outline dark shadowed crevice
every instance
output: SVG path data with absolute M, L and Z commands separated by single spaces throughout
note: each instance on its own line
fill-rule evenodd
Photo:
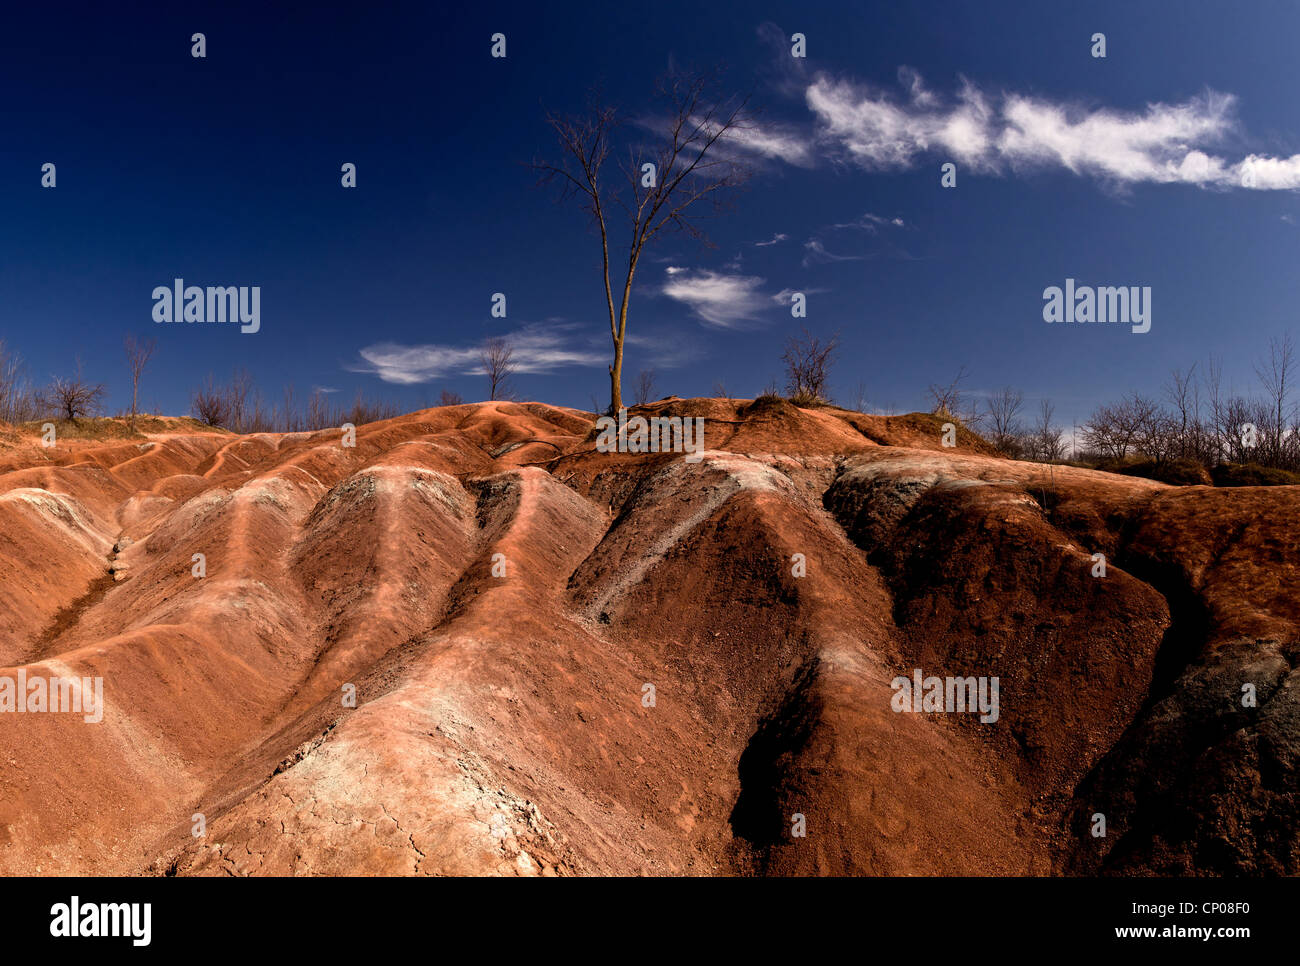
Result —
M 799 668 L 789 689 L 774 712 L 763 718 L 739 759 L 738 768 L 740 791 L 729 818 L 731 831 L 749 860 L 738 863 L 752 865 L 751 871 L 761 873 L 766 865 L 769 851 L 785 838 L 789 828 L 785 807 L 798 754 L 807 744 L 821 713 L 820 701 L 815 697 L 813 685 L 820 662 L 816 657 Z
M 1173 564 L 1155 560 L 1143 555 L 1121 556 L 1117 563 L 1127 573 L 1151 587 L 1165 599 L 1171 620 L 1156 655 L 1148 698 L 1138 716 L 1142 717 L 1153 705 L 1171 694 L 1178 679 L 1202 651 L 1208 638 L 1209 618 L 1204 604 L 1188 583 L 1181 569 Z
M 112 571 L 92 580 L 82 595 L 56 614 L 50 624 L 32 644 L 24 663 L 34 663 L 56 655 L 58 651 L 56 646 L 61 638 L 76 626 L 85 612 L 102 600 L 116 582 Z

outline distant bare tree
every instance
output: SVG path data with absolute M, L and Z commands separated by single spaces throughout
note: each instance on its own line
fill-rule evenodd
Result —
M 194 416 L 206 425 L 217 427 L 225 427 L 229 419 L 226 395 L 224 391 L 216 385 L 213 376 L 209 374 L 205 385 L 201 386 L 193 395 L 191 409 Z
M 371 400 L 365 398 L 359 389 L 350 414 L 350 421 L 359 426 L 365 423 L 371 423 L 391 419 L 402 414 L 402 408 L 390 400 Z
M 1223 420 L 1222 435 L 1224 454 L 1228 462 L 1257 462 L 1259 458 L 1258 444 L 1251 445 L 1244 430 L 1248 424 L 1258 426 L 1267 422 L 1267 409 L 1265 405 L 1254 403 L 1237 395 L 1226 399 L 1222 405 Z
M 306 423 L 305 429 L 312 431 L 320 430 L 336 424 L 331 421 L 327 396 L 321 388 L 317 387 L 313 391 L 308 400 Z
M 928 390 L 932 397 L 934 404 L 931 413 L 941 418 L 959 418 L 963 408 L 963 393 L 959 385 L 967 375 L 966 367 L 962 366 L 951 382 L 945 385 L 930 384 Z
M 132 385 L 132 399 L 130 413 L 130 428 L 134 431 L 136 427 L 136 419 L 138 411 L 139 385 L 144 371 L 156 348 L 156 341 L 152 338 L 139 340 L 133 335 L 127 335 L 124 340 L 124 348 Z
M 667 120 L 660 145 L 643 155 L 630 148 L 622 169 L 627 184 L 618 191 L 607 188 L 601 174 L 622 119 L 614 109 L 593 104 L 582 117 L 564 118 L 548 113 L 546 119 L 559 143 L 562 158 L 557 162 L 537 161 L 532 165 L 544 181 L 559 180 L 563 198 L 576 197 L 599 230 L 602 258 L 602 279 L 613 347 L 613 362 L 609 367 L 611 386 L 610 413 L 622 408 L 621 376 L 630 298 L 634 277 L 644 248 L 663 231 L 682 231 L 694 238 L 706 240 L 703 232 L 692 219 L 692 210 L 705 201 L 719 211 L 728 190 L 742 184 L 749 172 L 720 146 L 743 128 L 745 100 L 714 96 L 710 75 L 674 72 L 657 85 Z M 612 203 L 623 209 L 629 227 L 624 278 L 611 280 L 609 207 Z M 621 298 L 615 302 L 614 282 L 621 285 Z
M 1126 397 L 1118 404 L 1103 405 L 1097 408 L 1081 430 L 1081 436 L 1087 446 L 1108 458 L 1121 459 L 1139 452 L 1141 441 L 1154 446 L 1160 437 L 1156 431 L 1155 415 L 1159 407 L 1152 401 L 1134 393 Z
M 1008 456 L 1018 455 L 1019 441 L 1023 431 L 1018 417 L 1023 401 L 1023 393 L 1008 386 L 1003 388 L 986 402 L 991 425 L 990 443 L 1001 453 Z
M 260 390 L 252 387 L 249 402 L 250 403 L 239 431 L 246 433 L 269 432 L 277 429 L 274 410 L 269 415 L 266 411 Z
M 1136 418 L 1135 450 L 1150 460 L 1161 463 L 1178 458 L 1180 446 L 1180 436 L 1177 420 L 1154 401 L 1140 396 L 1135 396 L 1139 406 Z
M 231 375 L 229 385 L 219 387 L 213 384 L 212 377 L 208 377 L 208 390 L 221 395 L 220 405 L 214 411 L 211 400 L 203 400 L 209 412 L 220 412 L 221 420 L 211 424 L 203 415 L 198 418 L 209 425 L 222 426 L 237 433 L 255 432 L 255 423 L 260 420 L 260 399 L 256 399 L 256 391 L 252 381 L 252 374 L 243 368 L 238 368 Z
M 1222 390 L 1222 363 L 1211 355 L 1207 363 L 1204 378 L 1209 409 L 1208 432 L 1211 439 L 1211 457 L 1216 463 L 1222 460 L 1225 454 L 1228 440 L 1232 434 Z
M 301 431 L 303 427 L 297 401 L 295 388 L 291 382 L 284 387 L 283 402 L 284 410 L 281 424 L 285 432 L 296 432 Z
M 1265 392 L 1269 408 L 1267 421 L 1260 428 L 1266 430 L 1264 437 L 1267 442 L 1262 455 L 1265 461 L 1274 466 L 1282 465 L 1287 439 L 1288 424 L 1294 421 L 1294 413 L 1290 401 L 1295 375 L 1295 352 L 1292 336 L 1288 333 L 1280 338 L 1270 338 L 1268 358 L 1256 364 L 1255 371 Z
M 480 352 L 480 357 L 484 372 L 489 382 L 489 400 L 495 400 L 509 397 L 509 379 L 518 368 L 512 360 L 513 351 L 506 339 L 499 337 L 494 337 L 487 340 Z
M 856 389 L 854 406 L 854 410 L 860 413 L 867 413 L 867 390 L 864 382 L 859 381 Z
M 1061 429 L 1053 424 L 1054 406 L 1048 399 L 1041 399 L 1039 412 L 1028 438 L 1029 446 L 1034 458 L 1046 462 L 1062 459 L 1064 448 Z
M 804 328 L 801 336 L 791 336 L 787 338 L 782 359 L 786 367 L 788 396 L 797 405 L 829 401 L 828 380 L 830 371 L 838 345 L 838 334 L 832 335 L 826 342 L 811 334 Z
M 443 389 L 440 394 L 438 405 L 443 407 L 461 405 L 464 403 L 463 397 L 459 394 L 449 390 Z
M 644 405 L 652 400 L 655 388 L 655 374 L 653 370 L 642 369 L 639 373 L 636 386 L 634 402 L 635 405 Z
M 4 341 L 0 338 L 0 421 L 15 423 L 37 418 L 40 407 L 40 400 L 24 376 L 24 369 L 20 357 L 7 351 Z
M 79 417 L 89 417 L 97 415 L 102 412 L 102 404 L 106 389 L 102 383 L 90 383 L 84 378 L 82 362 L 78 358 L 75 376 L 69 379 L 55 377 L 47 389 L 45 395 L 44 404 L 62 418 L 74 422 Z
M 1176 369 L 1172 370 L 1170 380 L 1164 388 L 1165 396 L 1173 408 L 1172 415 L 1177 428 L 1177 457 L 1186 458 L 1199 455 L 1200 446 L 1199 435 L 1199 398 L 1195 371 L 1196 367 L 1194 363 L 1186 372 Z

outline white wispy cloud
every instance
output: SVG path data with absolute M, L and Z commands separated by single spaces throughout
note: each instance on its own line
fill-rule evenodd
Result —
M 1011 92 L 992 96 L 965 79 L 953 96 L 944 99 L 927 89 L 917 72 L 904 68 L 899 73 L 902 91 L 895 93 L 821 73 L 805 88 L 805 102 L 814 115 L 818 144 L 835 159 L 870 170 L 912 169 L 924 159 L 954 161 L 971 172 L 1002 174 L 1055 167 L 1118 186 L 1141 183 L 1186 184 L 1204 187 L 1267 190 L 1300 190 L 1300 153 L 1287 158 L 1250 154 L 1238 161 L 1224 156 L 1222 145 L 1241 136 L 1233 95 L 1210 91 L 1179 104 L 1152 103 L 1137 111 L 1073 104 Z
M 742 111 L 731 127 L 718 138 L 709 150 L 709 157 L 718 160 L 724 159 L 755 167 L 770 161 L 778 161 L 795 167 L 810 168 L 815 166 L 817 159 L 813 133 L 806 126 L 759 121 L 752 115 Z M 637 118 L 635 124 L 642 129 L 662 138 L 670 131 L 673 119 L 663 115 L 650 114 Z M 688 122 L 707 136 L 714 136 L 721 126 L 719 122 L 706 120 L 703 116 L 691 116 Z M 684 145 L 684 157 L 693 158 L 703 144 L 703 139 Z
M 789 236 L 784 233 L 777 233 L 768 241 L 754 242 L 755 247 L 766 247 L 778 244 L 779 243 L 788 240 Z
M 778 305 L 786 308 L 790 308 L 792 296 L 796 294 L 796 289 L 785 288 L 771 296 L 772 301 Z M 805 287 L 797 291 L 806 296 L 823 293 L 830 289 Z
M 812 264 L 861 260 L 865 259 L 867 255 L 859 254 L 841 254 L 832 252 L 826 249 L 824 243 L 820 237 L 814 236 L 804 243 L 805 253 L 802 263 L 805 267 Z
M 954 104 L 945 106 L 921 86 L 919 75 L 909 78 L 909 97 L 905 100 L 867 86 L 819 75 L 805 92 L 806 103 L 816 117 L 819 139 L 850 161 L 870 170 L 911 167 L 926 151 L 941 150 L 967 166 L 982 169 L 989 165 L 986 157 L 990 144 L 990 123 L 993 112 L 986 99 L 974 86 L 965 82 Z
M 743 154 L 781 161 L 796 167 L 812 167 L 816 160 L 811 140 L 806 133 L 795 128 L 768 124 L 763 126 L 753 120 L 749 120 L 729 131 L 724 139 L 729 146 Z
M 411 345 L 382 341 L 359 350 L 361 361 L 348 368 L 378 376 L 384 382 L 401 385 L 419 384 L 450 376 L 484 374 L 481 359 L 482 344 L 463 346 L 435 344 Z M 568 366 L 601 367 L 607 364 L 607 354 L 597 351 L 586 342 L 575 338 L 577 326 L 571 325 L 530 325 L 506 336 L 512 352 L 512 360 L 519 373 L 544 373 Z
M 687 305 L 696 316 L 709 325 L 720 328 L 737 328 L 759 321 L 762 312 L 770 307 L 770 298 L 761 291 L 766 279 L 755 276 L 724 274 L 708 270 L 694 270 L 670 265 L 666 270 L 667 279 L 661 290 L 662 294 Z
M 832 227 L 838 229 L 861 229 L 875 233 L 881 225 L 900 228 L 905 226 L 904 220 L 898 217 L 890 218 L 873 214 L 868 212 L 863 214 L 860 218 L 850 222 L 833 224 Z

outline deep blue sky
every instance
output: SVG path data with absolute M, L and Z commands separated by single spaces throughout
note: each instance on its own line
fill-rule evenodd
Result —
M 765 157 L 732 213 L 708 224 L 715 249 L 672 236 L 647 253 L 633 300 L 625 393 L 641 367 L 655 368 L 659 393 L 755 395 L 780 374 L 782 341 L 801 324 L 771 298 L 784 289 L 810 292 L 808 328 L 843 340 L 832 384 L 839 401 L 852 404 L 860 382 L 874 407 L 925 408 L 925 388 L 967 365 L 973 392 L 1016 384 L 1031 402 L 1050 395 L 1065 423 L 1132 388 L 1157 393 L 1169 370 L 1218 354 L 1236 388 L 1247 389 L 1269 336 L 1296 329 L 1300 212 L 1292 156 L 1300 152 L 1300 86 L 1294 60 L 1300 13 L 1297 3 L 895 4 L 693 3 L 484 4 L 468 14 L 415 3 L 377 12 L 364 5 L 301 4 L 279 14 L 257 6 L 164 5 L 148 14 L 117 6 L 12 5 L 0 26 L 0 334 L 38 382 L 70 371 L 80 353 L 91 376 L 110 384 L 112 409 L 128 401 L 121 345 L 124 334 L 157 335 L 160 350 L 144 385 L 144 403 L 179 414 L 200 380 L 245 365 L 271 400 L 285 383 L 386 396 L 414 409 L 447 388 L 477 400 L 487 389 L 464 360 L 486 336 L 506 335 L 578 360 L 539 371 L 515 378 L 520 397 L 590 408 L 592 395 L 606 399 L 608 338 L 594 237 L 576 207 L 558 205 L 521 163 L 555 151 L 541 109 L 576 110 L 593 84 L 633 118 L 651 111 L 654 79 L 670 65 L 727 65 L 729 87 L 752 92 L 764 129 L 782 135 L 785 157 Z M 958 147 L 926 125 L 952 117 L 964 81 L 980 91 L 992 140 L 1006 134 L 1006 104 L 1019 97 L 1070 119 L 1069 146 L 1043 128 L 1019 152 L 987 147 L 958 162 L 958 187 L 941 189 L 938 168 Z M 1151 286 L 1154 325 L 1144 336 L 1120 326 L 1049 326 L 1042 321 L 1042 290 L 1072 276 L 1082 284 Z M 154 325 L 150 292 L 179 275 L 194 285 L 261 285 L 262 331 L 248 336 L 229 326 Z M 735 288 L 753 302 L 709 312 L 663 293 L 672 266 L 679 282 Z M 1281 159 L 1269 185 L 1244 189 L 1233 168 L 1250 156 Z M 1212 178 L 1164 176 L 1194 149 L 1217 159 L 1225 173 Z M 810 105 L 815 84 L 866 130 L 844 132 Z M 361 352 L 379 345 L 399 366 L 377 373 Z M 809 58 L 796 64 L 783 37 L 805 33 Z M 489 297 L 505 291 L 509 317 L 491 319 Z M 359 187 L 341 188 L 339 166 L 357 163 Z M 490 35 L 507 34 L 507 59 L 489 57 Z M 58 187 L 40 188 L 40 166 L 57 163 Z M 206 33 L 207 59 L 190 57 L 192 32 Z M 1093 32 L 1107 34 L 1107 58 L 1089 56 Z M 882 106 L 905 130 L 869 126 Z

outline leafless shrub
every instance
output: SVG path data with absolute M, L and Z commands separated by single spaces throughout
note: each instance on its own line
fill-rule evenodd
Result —
M 991 429 L 988 440 L 1002 455 L 1014 457 L 1019 454 L 1023 428 L 1019 420 L 1019 414 L 1023 401 L 1023 396 L 1021 392 L 1010 387 L 1005 387 L 987 400 L 987 406 Z
M 867 411 L 868 400 L 866 386 L 864 382 L 859 381 L 855 393 L 853 410 L 857 412 L 865 414 Z
M 444 407 L 462 405 L 464 401 L 463 397 L 459 394 L 449 390 L 443 389 L 440 394 L 438 405 Z
M 227 410 L 225 393 L 216 384 L 213 377 L 210 373 L 206 383 L 193 393 L 191 407 L 192 415 L 206 425 L 216 427 L 226 427 L 230 415 Z
M 350 422 L 357 426 L 367 423 L 375 422 L 396 417 L 401 414 L 401 408 L 391 402 L 366 399 L 362 392 L 358 389 L 351 406 L 338 422 Z
M 1055 406 L 1048 400 L 1044 399 L 1040 401 L 1038 414 L 1030 430 L 1023 439 L 1022 448 L 1025 455 L 1031 459 L 1044 462 L 1049 462 L 1062 459 L 1064 455 L 1064 445 L 1061 429 L 1053 424 Z
M 792 336 L 787 338 L 782 359 L 786 366 L 788 395 L 795 404 L 802 405 L 829 402 L 828 379 L 838 345 L 838 333 L 824 341 L 808 332 L 805 327 L 801 336 Z
M 644 369 L 639 372 L 635 388 L 634 405 L 644 405 L 652 400 L 655 389 L 655 374 L 653 370 Z
M 933 400 L 932 414 L 944 419 L 959 418 L 964 406 L 964 396 L 959 384 L 967 377 L 966 367 L 962 366 L 950 383 L 944 385 L 930 384 L 928 390 Z

